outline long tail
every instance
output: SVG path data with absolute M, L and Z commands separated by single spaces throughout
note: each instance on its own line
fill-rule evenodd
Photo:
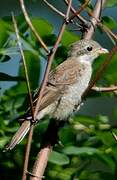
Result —
M 6 146 L 4 151 L 7 151 L 13 149 L 16 145 L 20 143 L 24 137 L 28 132 L 30 128 L 31 124 L 31 122 L 27 120 L 25 121 L 24 121 L 16 133 L 11 140 L 11 142 Z

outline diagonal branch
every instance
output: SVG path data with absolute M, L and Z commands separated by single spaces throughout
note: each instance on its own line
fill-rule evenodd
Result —
M 24 4 L 24 0 L 18 0 L 20 1 L 20 5 L 23 13 L 26 21 L 32 31 L 37 39 L 40 43 L 43 48 L 44 48 L 47 53 L 49 53 L 49 49 L 48 48 L 38 33 L 34 27 L 29 17 Z
M 68 24 L 66 23 L 69 17 L 70 8 L 71 6 L 72 0 L 70 0 L 66 14 L 65 19 L 65 21 L 63 23 L 57 39 L 55 44 L 52 50 L 52 52 L 53 53 L 49 54 L 48 59 L 48 63 L 47 65 L 45 74 L 43 82 L 41 88 L 39 96 L 36 107 L 34 115 L 35 119 L 38 112 L 41 101 L 41 99 L 43 95 L 44 89 L 45 89 L 48 78 L 49 73 L 53 59 L 59 44 L 63 34 L 66 26 Z M 49 156 L 50 153 L 52 149 L 52 145 L 50 141 L 49 144 L 45 144 L 39 153 L 37 157 L 37 159 L 34 165 L 32 174 L 34 175 L 29 179 L 33 180 L 36 180 L 37 178 L 41 180 L 43 176 L 45 169 L 46 168 Z
M 66 26 L 67 25 L 66 21 L 68 20 L 69 10 L 70 12 L 70 6 L 72 5 L 69 5 L 68 8 L 65 19 L 65 21 L 64 21 L 60 31 L 58 35 L 58 37 L 54 46 L 51 53 L 48 55 L 48 60 L 45 72 L 43 82 L 42 80 L 42 84 L 39 95 L 36 106 L 34 114 L 34 119 L 35 119 L 38 113 L 41 101 L 41 99 L 43 95 L 44 90 L 46 86 L 48 79 L 48 77 L 50 70 L 53 59 L 57 49 L 60 42 Z M 71 0 L 70 3 L 68 4 L 71 4 Z
M 51 4 L 46 0 L 43 0 L 48 7 L 55 12 L 60 15 L 60 16 L 65 17 L 65 14 L 60 11 Z
M 78 11 L 74 12 L 74 13 L 69 19 L 69 21 L 71 21 L 77 16 L 78 18 L 78 16 L 85 8 L 88 4 L 90 0 L 85 0 L 84 4 L 81 5 Z
M 88 22 L 79 14 L 76 15 L 80 22 L 86 26 L 87 28 Z M 74 15 L 76 12 L 76 11 L 72 5 L 71 7 L 71 11 Z M 65 3 L 68 7 L 69 0 L 64 0 Z

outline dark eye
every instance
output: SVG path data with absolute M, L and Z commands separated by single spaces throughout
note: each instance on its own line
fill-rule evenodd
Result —
M 92 51 L 93 48 L 90 46 L 88 46 L 87 49 L 88 51 Z

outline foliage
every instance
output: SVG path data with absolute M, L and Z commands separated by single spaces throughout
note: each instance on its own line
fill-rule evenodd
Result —
M 108 117 L 101 114 L 97 117 L 86 116 L 84 115 L 75 114 L 70 120 L 70 121 L 65 127 L 60 130 L 59 134 L 60 140 L 62 145 L 55 146 L 50 158 L 48 167 L 46 171 L 46 175 L 47 179 L 69 180 L 72 179 L 86 180 L 90 179 L 97 180 L 111 179 L 112 180 L 116 179 L 117 163 L 117 143 L 113 138 L 110 130 L 114 125 L 114 132 L 117 133 L 116 122 L 112 122 Z M 0 158 L 0 170 L 2 179 L 14 178 L 20 179 L 21 175 L 23 162 L 24 146 L 26 143 L 26 139 L 11 152 L 2 152 L 5 145 L 16 131 L 19 126 L 16 119 L 25 112 L 28 103 L 26 82 L 25 81 L 22 62 L 21 59 L 19 63 L 18 76 L 12 76 L 6 73 L 0 72 L 0 81 L 16 81 L 16 85 L 8 89 L 1 95 L 0 100 L 1 105 L 0 108 L 0 151 L 1 149 Z M 37 88 L 41 78 L 41 74 L 43 70 L 42 61 L 46 63 L 45 54 L 34 36 L 27 26 L 22 15 L 17 17 L 18 27 L 20 31 L 20 35 L 26 59 L 31 88 L 33 90 Z M 12 22 L 10 17 L 7 17 L 0 20 L 0 62 L 3 63 L 10 62 L 12 56 L 19 54 L 19 51 L 16 44 L 16 39 Z M 54 27 L 46 20 L 37 17 L 32 19 L 33 24 L 50 48 L 55 43 L 56 35 L 54 32 Z M 79 37 L 67 30 L 66 30 L 62 39 L 54 60 L 53 66 L 57 65 L 65 59 L 67 50 L 69 44 L 78 40 Z M 33 139 L 32 146 L 30 164 L 30 168 L 32 168 L 36 155 L 39 149 L 41 139 L 48 125 L 48 117 L 44 117 L 46 118 L 36 126 Z M 117 75 L 116 71 L 117 67 L 117 54 L 115 54 L 111 60 L 108 68 L 103 75 L 98 85 L 107 85 L 116 84 L 117 80 Z M 103 17 L 103 23 L 113 28 L 117 27 L 115 21 L 109 17 Z M 102 97 L 107 95 L 109 96 L 116 97 L 116 93 L 105 94 L 99 93 L 89 94 L 89 98 L 94 97 Z M 94 74 L 105 58 L 104 56 L 98 58 L 94 66 Z M 117 109 L 115 106 L 115 118 L 117 118 Z

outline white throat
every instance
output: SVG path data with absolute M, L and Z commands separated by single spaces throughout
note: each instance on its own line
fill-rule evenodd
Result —
M 89 55 L 83 55 L 78 57 L 78 61 L 88 63 L 86 64 L 91 64 L 93 61 L 94 59 L 95 58 Z

